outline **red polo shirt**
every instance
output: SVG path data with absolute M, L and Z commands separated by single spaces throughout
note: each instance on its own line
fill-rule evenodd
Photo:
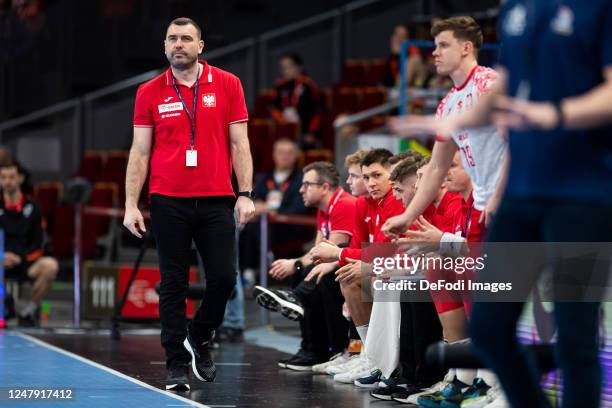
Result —
M 381 242 L 391 242 L 381 230 L 386 220 L 394 216 L 402 214 L 405 209 L 400 201 L 395 198 L 390 190 L 383 199 L 375 200 L 369 197 L 358 197 L 356 204 L 356 218 L 353 238 L 348 248 L 343 248 L 340 254 L 341 265 L 348 258 L 358 260 L 368 261 L 368 259 L 362 259 L 362 245 L 366 243 Z M 370 259 L 370 256 L 365 257 Z
M 144 127 L 153 128 L 153 143 L 150 164 L 150 193 L 181 197 L 234 195 L 231 183 L 232 168 L 229 138 L 229 124 L 247 121 L 248 116 L 241 82 L 235 75 L 212 66 L 204 61 L 200 61 L 201 75 L 199 79 L 196 114 L 195 141 L 194 150 L 197 150 L 197 167 L 186 167 L 186 152 L 190 147 L 191 122 L 173 86 L 170 68 L 162 74 L 140 86 L 137 92 L 134 113 L 134 127 Z M 189 87 L 176 83 L 188 109 L 192 112 L 195 86 Z
M 319 210 L 317 214 L 317 229 L 325 239 L 329 239 L 331 232 L 340 232 L 352 236 L 354 228 L 356 207 L 355 206 L 356 198 L 339 187 L 332 197 L 325 212 Z
M 461 217 L 463 201 L 462 197 L 458 193 L 446 192 L 437 207 L 432 203 L 423 214 L 427 221 L 443 232 L 455 233 L 457 226 L 457 217 Z

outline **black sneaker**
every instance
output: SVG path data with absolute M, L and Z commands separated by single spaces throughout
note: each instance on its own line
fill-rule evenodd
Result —
M 37 327 L 40 322 L 40 307 L 38 306 L 35 311 L 27 314 L 18 314 L 18 325 L 21 327 Z
M 298 321 L 302 319 L 304 315 L 304 309 L 300 300 L 295 295 L 293 292 L 284 290 L 268 289 L 258 285 L 254 289 L 253 294 L 258 304 L 267 309 L 272 311 L 279 312 L 288 319 L 294 321 Z
M 297 353 L 287 358 L 282 359 L 278 361 L 278 366 L 281 368 L 287 368 L 287 363 L 296 359 L 301 358 L 307 353 L 306 351 L 301 348 L 300 348 Z
M 216 367 L 210 354 L 211 342 L 211 338 L 198 344 L 194 341 L 188 331 L 187 336 L 183 343 L 184 347 L 192 355 L 191 366 L 195 376 L 201 381 L 212 382 L 216 376 Z
M 7 320 L 15 318 L 17 315 L 16 316 L 15 304 L 13 296 L 9 293 L 5 293 L 4 310 L 4 319 Z
M 168 369 L 168 373 L 166 378 L 166 382 L 165 389 L 175 391 L 189 391 L 190 389 L 188 373 L 188 365 L 182 365 L 180 366 L 172 367 Z
M 396 393 L 405 391 L 407 387 L 400 385 L 389 385 L 384 387 L 378 387 L 370 392 L 370 395 L 374 398 L 382 400 L 391 401 L 392 399 L 392 395 Z
M 323 363 L 328 361 L 329 357 L 312 352 L 306 352 L 301 356 L 289 361 L 286 364 L 286 368 L 296 371 L 312 371 L 312 366 Z
M 215 341 L 220 342 L 238 343 L 244 341 L 244 334 L 242 329 L 233 328 L 225 327 L 220 327 L 216 332 L 215 337 Z

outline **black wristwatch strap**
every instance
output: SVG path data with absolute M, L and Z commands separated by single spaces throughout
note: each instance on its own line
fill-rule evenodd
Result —
M 298 260 L 295 261 L 294 266 L 296 272 L 301 273 L 303 269 L 303 265 L 302 261 L 298 259 Z
M 238 191 L 238 196 L 242 196 L 252 199 L 256 198 L 253 191 L 240 191 L 239 193 Z

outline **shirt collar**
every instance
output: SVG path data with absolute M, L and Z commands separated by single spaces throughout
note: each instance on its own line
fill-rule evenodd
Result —
M 202 74 L 200 75 L 199 82 L 200 84 L 213 83 L 212 67 L 204 60 L 198 60 L 198 62 L 201 66 L 201 70 Z M 165 73 L 166 81 L 166 86 L 173 87 L 172 78 L 172 72 L 170 66 Z
M 343 193 L 344 191 L 342 187 L 338 187 L 331 198 L 326 210 L 324 214 L 327 216 L 331 211 L 331 210 L 336 203 L 339 198 L 339 195 Z

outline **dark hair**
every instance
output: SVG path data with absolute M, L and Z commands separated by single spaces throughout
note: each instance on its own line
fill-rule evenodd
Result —
M 419 153 L 420 159 L 415 156 L 406 158 L 399 162 L 399 163 L 394 169 L 391 173 L 390 177 L 390 181 L 393 181 L 401 183 L 408 177 L 411 176 L 416 175 L 417 169 L 421 167 L 422 157 Z
M 299 55 L 295 53 L 286 53 L 281 56 L 281 59 L 289 59 L 295 64 L 300 67 L 303 67 L 303 61 L 300 55 Z
M 172 25 L 176 25 L 180 26 L 191 25 L 195 27 L 198 33 L 199 38 L 201 39 L 202 37 L 202 31 L 198 24 L 193 20 L 189 18 L 185 17 L 180 17 L 171 21 L 169 25 L 168 24 L 168 28 Z
M 336 167 L 331 163 L 322 161 L 318 161 L 309 164 L 303 168 L 303 175 L 310 171 L 315 171 L 317 175 L 319 183 L 328 183 L 332 187 L 338 187 L 340 178 L 339 173 Z
M 393 155 L 389 150 L 380 148 L 376 148 L 378 149 L 373 149 L 369 151 L 361 161 L 360 166 L 369 166 L 375 163 L 378 163 L 386 167 L 389 166 L 389 160 Z
M 476 54 L 482 46 L 483 42 L 483 36 L 481 28 L 473 18 L 468 16 L 458 16 L 439 21 L 432 26 L 431 30 L 431 34 L 434 38 L 443 31 L 452 31 L 454 37 L 460 40 L 472 42 Z
M 3 169 L 15 167 L 17 169 L 18 173 L 22 173 L 22 169 L 20 165 L 17 162 L 13 161 L 7 161 L 9 162 L 0 163 L 0 169 Z
M 425 156 L 419 163 L 418 169 L 428 164 L 431 160 L 431 156 Z
M 408 158 L 415 158 L 416 161 L 419 161 L 423 159 L 423 155 L 420 153 L 416 151 L 412 150 L 407 150 L 403 152 L 401 152 L 393 156 L 388 160 L 389 164 L 394 165 Z

